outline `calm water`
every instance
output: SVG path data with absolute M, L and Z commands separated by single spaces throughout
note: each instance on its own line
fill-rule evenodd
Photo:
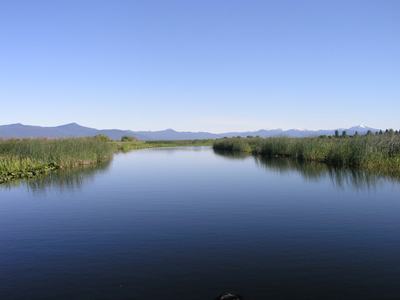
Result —
M 118 154 L 112 162 L 72 172 L 57 173 L 34 180 L 15 182 L 10 186 L 0 185 L 0 299 L 159 299 L 212 300 L 223 292 L 241 293 L 247 299 L 400 299 L 400 182 L 354 170 L 330 169 L 322 164 L 299 164 L 289 160 L 265 160 L 250 156 L 236 156 L 214 153 L 211 148 L 185 148 L 139 149 L 126 154 Z

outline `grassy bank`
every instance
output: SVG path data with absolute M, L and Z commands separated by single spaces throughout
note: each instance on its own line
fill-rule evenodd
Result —
M 111 143 L 93 138 L 79 138 L 57 139 L 35 138 L 33 139 L 9 139 L 0 141 L 0 183 L 17 178 L 27 177 L 31 177 L 41 173 L 45 173 L 52 170 L 71 167 L 75 167 L 92 164 L 112 156 L 117 148 Z
M 126 152 L 135 149 L 151 148 L 158 147 L 197 146 L 212 145 L 213 140 L 186 140 L 172 141 L 168 140 L 162 141 L 130 141 L 118 142 L 110 141 L 108 137 L 100 135 L 95 137 L 60 139 L 34 138 L 0 140 L 0 183 L 19 178 L 30 177 L 40 174 L 59 169 L 78 167 L 93 164 L 108 158 L 112 157 L 115 152 L 122 151 Z
M 270 157 L 290 157 L 305 161 L 318 161 L 340 166 L 346 165 L 351 166 L 357 166 L 370 169 L 375 169 L 387 173 L 396 173 L 400 174 L 400 134 L 394 134 L 372 135 L 334 138 L 324 137 L 293 138 L 283 137 L 265 138 L 240 138 L 220 139 L 215 141 L 213 145 L 213 149 L 234 152 L 249 152 L 263 156 Z
M 214 140 L 156 140 L 152 141 L 145 141 L 123 142 L 113 142 L 119 150 L 124 151 L 124 152 L 136 149 L 154 148 L 159 147 L 169 147 L 192 146 L 212 146 Z

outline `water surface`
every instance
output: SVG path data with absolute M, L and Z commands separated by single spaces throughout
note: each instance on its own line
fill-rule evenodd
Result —
M 244 155 L 237 156 L 214 152 L 210 147 L 184 147 L 135 150 L 126 154 L 118 154 L 113 161 L 71 172 L 59 172 L 33 180 L 16 182 L 10 186 L 0 185 L 0 299 L 212 299 L 224 292 L 240 293 L 248 299 L 395 299 L 400 297 L 400 188 L 399 181 L 352 169 L 333 169 L 323 164 L 301 164 L 291 160 L 270 160 Z

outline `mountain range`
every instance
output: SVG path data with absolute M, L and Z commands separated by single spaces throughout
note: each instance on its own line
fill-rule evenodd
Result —
M 138 131 L 111 129 L 104 129 L 100 130 L 79 125 L 74 123 L 53 127 L 46 127 L 18 124 L 0 125 L 0 137 L 6 138 L 45 137 L 53 138 L 94 136 L 99 134 L 103 134 L 114 140 L 120 140 L 123 135 L 136 136 L 140 140 L 178 140 L 201 139 L 215 139 L 225 137 L 239 136 L 244 137 L 251 136 L 270 137 L 282 135 L 292 137 L 301 137 L 325 135 L 334 135 L 336 129 L 341 134 L 344 130 L 349 135 L 353 135 L 356 131 L 360 134 L 366 134 L 369 129 L 373 133 L 380 130 L 361 125 L 352 127 L 347 129 L 341 128 L 330 130 L 318 130 L 316 131 L 304 129 L 293 129 L 287 130 L 277 129 L 240 132 L 230 132 L 217 134 L 206 132 L 180 132 L 170 129 L 159 131 Z

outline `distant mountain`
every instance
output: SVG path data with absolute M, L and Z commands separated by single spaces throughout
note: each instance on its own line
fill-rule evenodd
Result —
M 220 138 L 220 135 L 206 132 L 179 132 L 172 129 L 168 129 L 161 131 L 128 131 L 130 135 L 136 136 L 141 140 L 179 140 L 200 139 L 213 139 Z
M 81 126 L 75 123 L 68 124 L 54 127 L 45 127 L 25 125 L 19 123 L 13 124 L 0 126 L 0 136 L 6 138 L 15 137 L 19 138 L 30 137 L 47 137 L 51 138 L 74 137 L 78 137 L 93 136 L 102 133 L 108 135 L 112 139 L 120 139 L 124 135 L 128 134 L 127 131 L 119 130 L 99 130 L 87 127 Z
M 100 130 L 79 125 L 74 123 L 53 127 L 45 127 L 25 125 L 18 123 L 7 125 L 0 125 L 0 137 L 6 138 L 17 137 L 15 138 L 34 137 L 46 137 L 53 138 L 94 136 L 100 134 L 108 135 L 110 139 L 119 140 L 125 135 L 135 136 L 140 140 L 177 140 L 200 139 L 215 139 L 225 137 L 242 136 L 240 137 L 254 136 L 267 137 L 278 136 L 301 137 L 325 135 L 334 135 L 336 130 L 338 130 L 340 135 L 344 130 L 349 135 L 353 135 L 357 130 L 358 134 L 366 134 L 369 129 L 373 134 L 380 129 L 375 129 L 362 125 L 352 127 L 347 129 L 322 130 L 315 131 L 297 128 L 284 131 L 280 129 L 263 130 L 242 132 L 231 132 L 219 134 L 204 132 L 180 132 L 170 129 L 159 131 L 138 131 L 111 129 Z
M 335 130 L 338 130 L 339 134 L 342 134 L 343 131 L 346 131 L 346 134 L 349 135 L 354 135 L 357 130 L 358 135 L 359 134 L 362 135 L 367 133 L 369 129 L 374 134 L 375 132 L 379 132 L 380 129 L 376 129 L 362 125 L 357 125 L 359 126 L 354 126 L 350 128 L 347 129 L 341 128 L 333 130 L 320 130 L 316 131 L 317 135 L 333 135 L 335 134 Z

